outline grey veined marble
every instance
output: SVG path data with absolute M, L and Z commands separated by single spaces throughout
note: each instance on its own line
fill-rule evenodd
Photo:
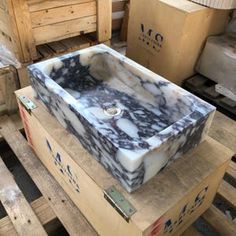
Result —
M 150 179 L 169 164 L 189 150 L 196 147 L 204 138 L 212 120 L 215 108 L 186 91 L 104 45 L 100 45 L 48 60 L 29 66 L 29 70 L 32 83 L 37 95 L 61 124 L 77 137 L 85 149 L 113 175 L 124 186 L 127 191 L 132 192 Z

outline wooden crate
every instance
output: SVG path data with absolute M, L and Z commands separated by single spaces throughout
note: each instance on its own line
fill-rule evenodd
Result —
M 38 107 L 28 113 L 23 106 L 19 103 L 20 110 L 29 143 L 40 159 L 52 174 L 95 229 L 99 234 L 104 235 L 177 235 L 181 233 L 205 211 L 210 206 L 220 182 L 228 165 L 233 152 L 217 142 L 209 138 L 191 153 L 180 159 L 146 184 L 141 188 L 132 194 L 128 194 L 110 174 L 85 151 L 75 137 L 67 132 L 45 109 L 40 102 L 33 98 L 32 89 L 29 87 L 16 92 L 17 96 L 24 95 L 31 99 Z M 128 223 L 104 197 L 104 191 L 113 185 L 136 209 L 136 213 L 130 217 Z
M 7 66 L 0 68 L 0 114 L 4 114 L 6 113 L 11 114 L 17 111 L 19 109 L 18 108 L 14 92 L 21 87 L 20 86 L 20 85 L 17 73 L 17 70 L 12 66 Z
M 195 65 L 206 39 L 210 35 L 215 35 L 223 32 L 228 19 L 229 11 L 225 11 L 208 8 L 186 0 L 152 0 L 148 1 L 142 0 L 137 1 L 131 0 L 130 5 L 130 9 L 128 33 L 128 37 L 127 56 L 169 80 L 177 84 L 181 84 L 183 80 L 193 75 Z
M 112 0 L 112 30 L 119 30 L 121 29 L 125 10 L 125 7 L 128 2 L 128 0 Z
M 56 41 L 78 35 L 85 34 L 91 32 L 97 32 L 98 42 L 104 42 L 111 39 L 111 0 L 64 0 L 60 1 L 54 0 L 2 0 L 0 6 L 0 32 L 1 30 L 0 42 L 4 43 L 10 50 L 14 52 L 19 61 L 24 62 L 29 62 L 37 58 L 36 46 L 42 44 Z

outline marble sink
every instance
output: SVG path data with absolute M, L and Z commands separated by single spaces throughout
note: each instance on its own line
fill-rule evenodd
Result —
M 41 62 L 28 67 L 32 84 L 38 98 L 45 104 L 48 109 L 67 130 L 75 135 L 86 150 L 111 173 L 114 177 L 118 179 L 128 192 L 134 191 L 173 161 L 198 145 L 204 138 L 208 130 L 215 111 L 214 107 L 186 91 L 106 46 L 101 44 L 93 47 Z

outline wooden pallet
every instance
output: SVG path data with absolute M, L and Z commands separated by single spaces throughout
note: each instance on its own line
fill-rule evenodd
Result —
M 35 183 L 43 196 L 32 203 L 28 203 L 20 189 L 16 183 L 12 175 L 0 157 L 0 175 L 5 177 L 0 179 L 0 199 L 7 213 L 7 216 L 0 220 L 0 235 L 47 235 L 44 226 L 45 225 L 53 220 L 57 217 L 70 235 L 96 235 L 96 233 L 83 216 L 78 209 L 72 202 L 59 185 L 44 167 L 28 145 L 26 140 L 22 134 L 17 129 L 13 122 L 6 116 L 0 118 L 0 130 L 1 134 L 13 151 L 22 165 Z
M 226 97 L 215 91 L 215 88 L 216 82 L 213 81 L 201 75 L 196 75 L 184 81 L 183 86 L 186 89 L 204 99 L 216 106 L 222 112 L 228 115 L 233 119 L 235 120 L 236 118 L 236 102 Z

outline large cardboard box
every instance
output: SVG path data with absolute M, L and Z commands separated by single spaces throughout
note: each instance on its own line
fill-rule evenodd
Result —
M 130 12 L 128 30 L 128 39 L 127 56 L 169 80 L 181 85 L 183 80 L 193 75 L 196 62 L 207 37 L 210 35 L 215 35 L 223 32 L 228 19 L 229 11 L 211 9 L 186 0 L 137 0 L 131 0 L 130 7 Z
M 82 147 L 77 139 L 71 134 L 66 131 L 48 112 L 39 101 L 33 98 L 31 86 L 16 92 L 17 96 L 26 96 L 38 107 L 30 111 L 25 109 L 21 102 L 19 102 L 19 107 L 27 137 L 29 143 L 39 158 L 82 212 L 87 219 L 100 235 L 136 236 L 147 235 L 179 235 L 197 219 L 211 204 L 221 180 L 229 163 L 232 152 L 214 140 L 209 138 L 191 153 L 180 159 L 165 169 L 158 175 L 132 194 L 127 193 L 113 177 L 94 159 Z M 109 199 L 106 190 L 110 189 L 109 193 L 115 189 L 110 186 L 114 186 L 119 193 Z M 132 206 L 128 206 L 127 200 Z M 119 194 L 123 194 L 121 198 Z M 131 214 L 129 217 L 129 209 Z

